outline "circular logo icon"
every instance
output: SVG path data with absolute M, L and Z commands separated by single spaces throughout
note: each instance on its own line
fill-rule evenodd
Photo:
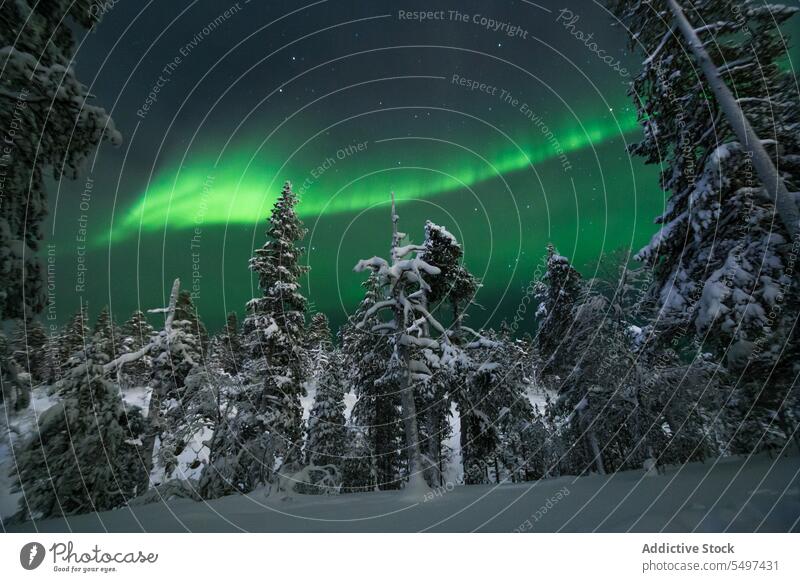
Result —
M 20 552 L 20 562 L 23 568 L 27 570 L 33 570 L 40 566 L 45 557 L 45 549 L 43 545 L 37 542 L 30 542 L 23 546 Z

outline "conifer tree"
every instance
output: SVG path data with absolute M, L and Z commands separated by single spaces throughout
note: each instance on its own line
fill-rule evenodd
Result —
M 332 338 L 328 318 L 323 312 L 317 312 L 312 317 L 308 329 L 307 338 L 306 342 L 309 350 L 316 350 L 320 349 L 328 352 L 332 346 Z
M 96 358 L 100 363 L 105 363 L 114 359 L 117 355 L 116 345 L 120 336 L 120 331 L 115 327 L 108 305 L 101 310 L 96 321 L 92 334 L 92 341 L 95 350 Z
M 131 354 L 139 351 L 151 342 L 155 331 L 142 311 L 136 309 L 123 325 L 120 331 L 117 352 L 121 354 Z M 132 386 L 140 386 L 149 380 L 152 363 L 151 356 L 147 354 L 125 366 L 121 371 L 126 383 Z
M 306 232 L 295 210 L 297 198 L 287 181 L 273 208 L 267 232 L 267 242 L 255 252 L 249 263 L 250 269 L 257 277 L 262 296 L 250 300 L 247 305 L 247 314 L 243 324 L 244 383 L 236 398 L 236 417 L 228 420 L 215 431 L 215 447 L 207 469 L 204 473 L 204 490 L 215 495 L 228 490 L 248 492 L 263 484 L 276 484 L 296 471 L 302 459 L 303 425 L 301 397 L 305 395 L 305 313 L 307 302 L 300 289 L 300 279 L 308 269 L 299 262 L 304 249 L 299 244 Z
M 455 237 L 443 227 L 427 221 L 425 227 L 425 235 L 423 257 L 427 263 L 436 267 L 440 270 L 440 274 L 429 277 L 430 291 L 427 296 L 433 312 L 440 304 L 449 304 L 452 314 L 452 326 L 456 331 L 460 326 L 467 307 L 474 301 L 474 297 L 480 287 L 480 283 L 467 269 L 463 264 L 463 249 Z
M 452 321 L 446 333 L 453 343 L 462 344 L 470 339 L 464 328 L 467 308 L 473 303 L 475 294 L 480 286 L 479 282 L 463 265 L 463 249 L 455 237 L 445 227 L 426 221 L 423 250 L 420 254 L 429 265 L 439 269 L 439 274 L 427 276 L 430 291 L 426 294 L 430 311 L 440 320 L 449 315 Z M 457 370 L 440 367 L 436 374 L 417 391 L 417 408 L 421 411 L 420 422 L 421 440 L 424 444 L 423 449 L 431 464 L 428 470 L 428 481 L 438 485 L 443 484 L 442 472 L 449 453 L 444 444 L 452 432 L 449 419 L 454 395 L 458 396 L 462 379 Z
M 345 408 L 344 397 L 345 383 L 342 371 L 339 367 L 340 356 L 334 353 L 322 355 L 321 371 L 316 382 L 316 392 L 313 406 L 310 411 L 308 425 L 308 437 L 306 445 L 306 453 L 308 464 L 317 467 L 330 467 L 337 482 L 341 484 L 346 446 L 347 435 L 344 412 Z
M 553 374 L 563 374 L 568 371 L 566 362 L 570 355 L 562 349 L 562 344 L 569 337 L 573 323 L 573 311 L 581 293 L 580 274 L 572 267 L 567 258 L 560 255 L 550 243 L 547 248 L 547 270 L 542 280 L 536 286 L 536 298 L 539 302 L 537 316 L 540 321 L 536 337 L 540 356 L 543 360 L 542 373 Z
M 237 313 L 232 311 L 227 316 L 225 326 L 219 336 L 219 343 L 217 349 L 220 367 L 230 375 L 237 375 L 242 371 L 243 359 L 242 346 L 242 342 L 240 334 Z
M 519 431 L 533 422 L 533 409 L 527 396 L 527 391 L 530 381 L 525 372 L 531 367 L 528 348 L 522 340 L 515 340 L 505 333 L 490 331 L 480 337 L 471 348 L 470 366 L 466 376 L 465 385 L 460 392 L 458 398 L 461 427 L 461 452 L 465 482 L 469 484 L 499 482 L 524 470 L 527 460 L 521 457 L 522 444 L 519 440 Z
M 347 427 L 347 433 L 345 452 L 342 464 L 342 483 L 341 490 L 347 493 L 366 492 L 378 489 L 378 483 L 373 451 L 370 445 L 367 434 L 363 431 L 351 425 Z
M 146 441 L 145 450 L 152 450 L 156 436 L 158 440 L 154 478 L 159 483 L 174 477 L 178 466 L 178 458 L 187 444 L 185 425 L 190 421 L 185 416 L 187 402 L 193 398 L 198 385 L 187 386 L 186 379 L 194 369 L 203 365 L 203 350 L 200 332 L 205 329 L 199 319 L 189 293 L 183 292 L 178 294 L 170 331 L 164 342 L 160 342 L 152 356 L 151 396 L 148 415 L 152 432 Z
M 176 303 L 175 320 L 186 322 L 185 327 L 187 332 L 192 334 L 200 340 L 200 345 L 202 352 L 206 351 L 210 340 L 208 332 L 205 326 L 199 316 L 190 291 L 186 290 L 181 290 Z
M 380 489 L 395 489 L 399 487 L 403 462 L 400 454 L 403 438 L 399 395 L 395 386 L 385 380 L 387 364 L 392 354 L 391 336 L 371 331 L 381 321 L 373 309 L 382 296 L 378 276 L 372 273 L 362 285 L 365 289 L 365 297 L 349 320 L 340 330 L 344 369 L 357 398 L 351 417 L 351 430 L 360 436 L 364 442 L 353 455 L 356 460 L 351 463 L 351 470 L 362 469 L 358 477 L 350 477 L 356 483 L 355 487 L 363 486 L 367 482 Z M 366 449 L 369 454 L 369 468 L 365 473 L 359 459 Z M 364 320 L 364 325 L 357 325 Z
M 670 196 L 665 213 L 655 220 L 663 227 L 636 257 L 653 268 L 652 298 L 660 313 L 655 338 L 666 343 L 691 341 L 680 330 L 693 327 L 704 340 L 702 350 L 713 351 L 718 361 L 740 377 L 741 391 L 732 398 L 742 422 L 751 417 L 765 435 L 776 424 L 787 438 L 795 433 L 797 396 L 789 389 L 797 372 L 796 321 L 800 307 L 788 298 L 797 295 L 798 278 L 791 268 L 798 229 L 796 192 L 800 189 L 798 121 L 800 106 L 794 77 L 779 64 L 787 49 L 781 28 L 797 10 L 777 4 L 732 0 L 669 0 L 661 4 L 615 0 L 610 5 L 631 33 L 631 48 L 640 48 L 646 57 L 631 89 L 645 136 L 631 151 L 662 167 L 661 186 Z
M 306 357 L 306 375 L 314 379 L 318 379 L 324 372 L 324 365 L 329 361 L 333 348 L 332 336 L 327 316 L 323 313 L 319 312 L 313 315 L 306 331 L 304 356 Z
M 389 312 L 391 320 L 371 326 L 372 331 L 391 335 L 392 351 L 384 377 L 379 382 L 386 381 L 398 386 L 401 402 L 408 463 L 408 489 L 414 494 L 427 490 L 426 477 L 430 479 L 431 469 L 435 464 L 422 453 L 416 403 L 419 386 L 426 386 L 444 359 L 449 363 L 453 352 L 447 332 L 430 312 L 427 294 L 430 290 L 426 277 L 439 275 L 441 271 L 424 260 L 425 246 L 412 244 L 400 245 L 406 236 L 397 229 L 398 218 L 392 194 L 391 217 L 392 221 L 391 262 L 378 257 L 360 261 L 354 269 L 359 272 L 369 270 L 377 274 L 379 283 L 385 291 L 386 298 L 376 303 L 365 315 L 365 319 L 356 325 L 362 328 L 371 322 L 369 317 L 380 312 Z M 432 328 L 436 332 L 438 341 L 430 338 Z
M 18 490 L 24 493 L 20 503 L 21 517 L 37 519 L 108 510 L 120 506 L 139 493 L 146 474 L 142 460 L 141 439 L 144 423 L 139 409 L 123 406 L 118 388 L 103 378 L 103 368 L 96 362 L 93 349 L 89 348 L 86 355 L 78 355 L 71 360 L 71 366 L 62 385 L 62 399 L 39 417 L 34 433 L 16 452 L 15 478 Z
M 88 326 L 88 315 L 85 305 L 75 313 L 70 321 L 65 327 L 59 339 L 59 365 L 62 370 L 67 370 L 69 359 L 80 352 L 84 351 L 91 339 L 91 332 Z
M 198 485 L 199 496 L 203 499 L 212 499 L 236 492 L 246 493 L 252 485 L 248 480 L 249 472 L 254 461 L 249 449 L 238 442 L 238 436 L 246 431 L 245 424 L 250 421 L 249 408 L 242 412 L 240 402 L 240 387 L 234 378 L 219 368 L 195 368 L 198 384 L 205 387 L 200 391 L 194 391 L 195 396 L 190 403 L 190 413 L 196 425 L 211 431 L 210 437 L 203 442 L 207 450 L 207 458 L 201 472 Z
M 300 460 L 303 435 L 301 397 L 305 395 L 303 366 L 303 341 L 305 329 L 305 313 L 307 302 L 300 289 L 300 278 L 309 270 L 299 262 L 304 249 L 298 246 L 307 232 L 296 213 L 297 198 L 287 181 L 273 208 L 267 232 L 267 241 L 262 248 L 256 250 L 250 262 L 250 270 L 257 275 L 263 296 L 252 300 L 248 304 L 250 331 L 255 334 L 268 366 L 258 408 L 267 420 L 266 425 L 278 454 L 287 467 Z
M 92 150 L 104 139 L 119 145 L 121 137 L 109 115 L 101 108 L 91 104 L 87 87 L 76 78 L 73 63 L 76 30 L 92 28 L 103 13 L 101 0 L 74 1 L 58 0 L 44 4 L 27 0 L 4 6 L 0 29 L 0 59 L 3 63 L 3 87 L 0 91 L 0 127 L 4 128 L 8 147 L 0 157 L 0 163 L 5 169 L 3 204 L 0 208 L 0 319 L 31 318 L 42 310 L 45 304 L 43 270 L 38 254 L 43 236 L 43 221 L 47 213 L 46 172 L 51 171 L 56 181 L 63 176 L 74 179 Z
M 47 335 L 42 324 L 37 320 L 30 320 L 26 323 L 21 319 L 16 322 L 12 331 L 11 346 L 14 358 L 20 369 L 29 373 L 32 384 L 37 384 L 46 380 L 49 374 L 48 366 Z

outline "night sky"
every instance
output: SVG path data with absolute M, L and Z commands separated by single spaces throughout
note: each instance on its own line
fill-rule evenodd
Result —
M 304 260 L 312 267 L 304 286 L 313 306 L 339 324 L 361 299 L 363 275 L 351 272 L 358 259 L 388 254 L 390 190 L 398 195 L 401 230 L 421 242 L 425 219 L 447 226 L 463 244 L 467 266 L 484 281 L 472 323 L 494 325 L 514 311 L 550 240 L 589 276 L 596 256 L 620 247 L 641 247 L 656 230 L 651 221 L 665 205 L 655 169 L 626 154 L 626 145 L 638 139 L 635 113 L 626 92 L 631 75 L 614 69 L 564 27 L 563 6 L 579 17 L 573 28 L 592 35 L 598 48 L 635 74 L 638 62 L 625 51 L 626 36 L 604 9 L 590 0 L 479 2 L 302 2 L 118 0 L 94 32 L 87 33 L 75 58 L 78 76 L 113 117 L 125 140 L 118 149 L 104 143 L 81 179 L 50 184 L 51 214 L 46 235 L 56 257 L 55 311 L 62 322 L 85 300 L 93 317 L 107 303 L 119 321 L 133 310 L 161 306 L 174 276 L 195 292 L 201 316 L 211 329 L 218 328 L 229 310 L 243 311 L 245 302 L 258 292 L 246 266 L 253 248 L 263 245 L 266 217 L 285 180 L 290 180 L 302 200 L 297 209 L 309 229 Z M 434 20 L 414 21 L 408 13 L 435 9 Z

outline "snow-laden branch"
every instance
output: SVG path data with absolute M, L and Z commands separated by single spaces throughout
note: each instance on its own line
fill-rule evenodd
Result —
M 407 346 L 413 346 L 421 348 L 437 350 L 440 348 L 440 344 L 435 340 L 423 337 L 419 337 L 412 335 L 404 334 L 399 340 L 400 345 Z
M 449 342 L 449 338 L 444 328 L 438 321 L 424 306 L 420 305 L 414 305 L 413 308 L 417 313 L 420 313 L 431 326 L 442 335 L 446 342 Z
M 123 354 L 103 366 L 104 373 L 108 373 L 119 367 L 137 360 L 143 357 L 152 349 L 162 344 L 163 341 L 170 342 L 172 334 L 172 324 L 174 320 L 178 293 L 179 293 L 180 279 L 176 278 L 173 284 L 168 307 L 148 310 L 148 313 L 167 313 L 163 332 L 152 338 L 150 342 L 137 351 Z
M 425 250 L 425 247 L 421 245 L 409 244 L 410 245 L 399 246 L 394 249 L 393 254 L 393 258 L 398 259 L 402 259 L 408 255 L 414 252 L 420 252 Z
M 665 34 L 658 45 L 650 55 L 643 61 L 643 65 L 646 67 L 654 60 L 661 51 L 668 41 L 670 37 L 674 34 L 676 30 L 676 26 L 673 25 Z
M 721 21 L 716 21 L 718 22 L 709 23 L 694 29 L 695 34 L 700 34 L 704 32 L 711 31 L 715 31 L 726 26 L 728 23 Z
M 386 260 L 376 256 L 371 257 L 373 258 L 360 260 L 354 268 L 354 272 L 362 272 L 370 269 L 379 273 L 384 269 L 388 268 L 388 264 Z
M 372 317 L 378 312 L 384 309 L 391 308 L 395 308 L 395 300 L 389 299 L 377 302 L 368 309 L 364 314 L 363 319 L 356 324 L 356 328 L 362 328 L 366 321 Z
M 7 98 L 11 100 L 20 101 L 28 103 L 43 101 L 47 98 L 43 96 L 38 96 L 32 97 L 19 94 L 8 91 L 6 89 L 0 88 L 0 96 Z

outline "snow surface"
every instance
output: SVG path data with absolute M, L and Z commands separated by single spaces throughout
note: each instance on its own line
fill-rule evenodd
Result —
M 73 532 L 197 531 L 216 532 L 241 531 L 288 532 L 488 531 L 647 532 L 701 532 L 800 531 L 800 456 L 773 458 L 762 456 L 747 458 L 729 458 L 668 469 L 664 475 L 647 476 L 640 470 L 609 476 L 568 477 L 523 484 L 443 487 L 413 503 L 401 492 L 379 492 L 331 496 L 295 496 L 286 500 L 267 496 L 263 489 L 246 496 L 233 495 L 206 503 L 181 499 L 68 518 L 13 525 L 8 531 Z

